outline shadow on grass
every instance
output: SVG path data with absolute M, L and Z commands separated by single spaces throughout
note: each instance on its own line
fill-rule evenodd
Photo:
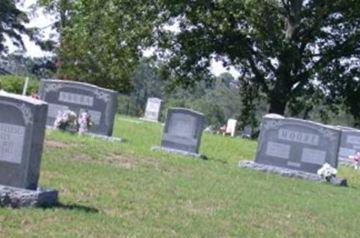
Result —
M 64 204 L 59 202 L 52 208 L 58 208 L 60 209 L 72 211 L 72 210 L 81 212 L 90 213 L 98 213 L 99 211 L 98 209 L 91 207 L 75 204 Z
M 220 159 L 213 156 L 207 156 L 206 159 L 203 160 L 208 161 L 212 161 L 217 162 L 223 164 L 229 164 L 229 162 L 224 159 Z

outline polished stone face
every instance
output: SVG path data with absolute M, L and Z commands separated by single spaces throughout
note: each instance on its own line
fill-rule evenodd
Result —
M 153 121 L 158 121 L 159 119 L 161 107 L 162 100 L 157 98 L 149 98 L 147 102 L 145 113 L 145 119 Z
M 163 135 L 162 143 L 162 147 L 173 149 L 180 150 L 193 153 L 198 153 L 203 129 L 204 129 L 205 118 L 203 114 L 188 109 L 178 108 L 169 109 Z
M 339 152 L 339 159 L 344 160 L 349 160 L 349 156 L 353 156 L 358 152 L 360 152 L 360 130 L 358 130 L 353 128 L 345 127 L 347 128 L 343 127 L 341 128 L 342 132 L 341 141 Z
M 47 110 L 48 106 L 45 102 L 38 100 L 13 94 L 4 93 L 0 93 L 0 184 L 2 185 L 30 189 L 36 189 L 39 177 L 40 164 L 45 131 Z
M 337 167 L 338 161 L 338 150 L 340 141 L 341 131 L 336 128 L 304 120 L 289 118 L 281 118 L 268 115 L 263 118 L 257 154 L 256 158 L 256 162 L 271 165 L 313 173 L 316 173 L 319 168 L 325 163 L 329 163 L 332 167 Z
M 95 86 L 90 84 L 78 82 L 59 80 L 42 80 L 40 90 L 40 96 L 42 100 L 48 102 L 49 106 L 47 125 L 52 126 L 59 112 L 69 110 L 73 111 L 78 115 L 82 112 L 87 111 L 90 115 L 94 125 L 90 128 L 89 132 L 97 134 L 111 136 L 113 130 L 114 120 L 117 109 L 117 92 Z

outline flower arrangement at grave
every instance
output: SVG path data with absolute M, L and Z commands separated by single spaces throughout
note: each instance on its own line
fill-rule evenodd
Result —
M 330 180 L 336 176 L 337 172 L 337 170 L 330 165 L 331 164 L 325 163 L 317 172 L 318 175 L 323 179 L 329 182 Z
M 357 152 L 355 155 L 351 156 L 349 156 L 349 159 L 353 161 L 354 161 L 354 166 L 356 170 L 359 170 L 360 168 L 360 152 Z
M 63 112 L 58 112 L 58 114 L 54 122 L 54 127 L 61 130 L 68 130 L 73 129 L 77 130 L 77 116 L 75 112 L 68 110 Z
M 87 112 L 81 112 L 77 121 L 78 125 L 79 125 L 78 132 L 81 134 L 86 133 L 93 124 L 93 122 L 91 120 L 91 115 Z

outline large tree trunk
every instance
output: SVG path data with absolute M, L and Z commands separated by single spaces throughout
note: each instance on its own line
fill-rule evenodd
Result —
M 287 68 L 283 63 L 285 69 L 281 75 L 280 73 L 277 79 L 273 89 L 269 94 L 269 105 L 270 103 L 269 113 L 273 113 L 281 115 L 284 115 L 287 103 L 289 98 L 290 98 L 291 90 L 293 84 L 291 80 L 290 79 Z
M 286 101 L 284 100 L 280 100 L 276 96 L 270 99 L 270 104 L 269 113 L 276 113 L 274 114 L 284 115 L 286 106 Z

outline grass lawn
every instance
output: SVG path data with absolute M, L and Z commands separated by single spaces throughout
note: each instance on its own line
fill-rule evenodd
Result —
M 238 160 L 253 159 L 256 148 L 256 142 L 247 140 L 204 134 L 201 150 L 210 160 L 196 159 L 159 152 L 151 152 L 151 146 L 159 145 L 162 131 L 161 125 L 142 121 L 127 117 L 117 117 L 114 135 L 126 139 L 126 143 L 109 142 L 97 139 L 53 131 L 47 131 L 42 162 L 40 185 L 57 189 L 60 193 L 60 205 L 54 208 L 44 209 L 20 209 L 0 208 L 0 237 L 360 237 L 359 221 L 360 217 L 360 173 L 345 167 L 340 168 L 340 176 L 348 179 L 349 188 L 338 187 L 237 168 Z

